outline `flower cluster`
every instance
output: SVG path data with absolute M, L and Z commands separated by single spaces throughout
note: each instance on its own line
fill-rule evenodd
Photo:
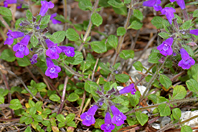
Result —
M 171 7 L 166 7 L 162 9 L 160 5 L 161 1 L 159 0 L 149 0 L 144 2 L 143 3 L 144 6 L 152 7 L 157 11 L 161 11 L 162 14 L 166 16 L 170 24 L 172 24 L 172 19 L 173 21 L 175 9 Z M 160 51 L 161 54 L 165 56 L 169 55 L 173 55 L 172 54 L 175 56 L 176 55 L 175 53 L 173 54 L 173 52 L 172 46 L 174 42 L 174 37 L 176 36 L 173 36 L 167 39 L 160 45 L 156 48 Z M 187 51 L 183 48 L 180 48 L 180 52 L 182 60 L 180 62 L 179 60 L 178 66 L 182 67 L 184 69 L 188 69 L 193 65 L 195 64 L 195 60 L 191 57 L 190 56 Z M 184 8 L 185 10 L 185 4 L 184 0 L 169 0 L 172 2 L 177 2 L 177 3 L 183 11 Z M 194 35 L 198 35 L 198 29 L 192 29 L 194 30 L 190 30 L 189 33 Z M 176 26 L 177 30 L 179 30 L 179 27 L 176 21 L 174 21 L 174 25 Z M 181 31 L 181 34 L 185 34 L 189 32 L 186 31 Z M 163 59 L 158 60 L 161 62 L 162 62 Z
M 118 96 L 121 94 L 128 93 L 130 92 L 134 95 L 136 91 L 134 84 L 130 84 L 130 85 L 123 88 L 122 90 L 118 91 L 114 89 L 114 88 L 106 92 L 106 94 L 105 95 L 104 90 L 102 87 L 102 92 L 98 90 L 96 92 L 100 97 L 100 98 L 96 104 L 91 107 L 88 111 L 82 114 L 81 113 L 82 124 L 88 126 L 90 126 L 95 123 L 95 119 L 94 116 L 98 108 L 102 106 L 105 103 L 107 106 L 108 107 L 107 110 L 105 117 L 105 123 L 101 125 L 101 129 L 105 131 L 103 132 L 110 132 L 115 128 L 115 124 L 116 126 L 120 126 L 123 124 L 127 117 L 121 112 L 120 111 L 111 100 L 111 95 Z M 113 115 L 113 117 L 111 117 L 110 113 L 114 114 Z
M 61 70 L 61 68 L 53 63 L 52 59 L 59 59 L 59 54 L 62 53 L 66 55 L 68 57 L 74 57 L 75 53 L 73 47 L 67 46 L 58 46 L 58 44 L 53 42 L 44 35 L 48 31 L 47 28 L 42 29 L 40 26 L 40 21 L 36 22 L 36 17 L 33 17 L 32 21 L 25 20 L 20 23 L 19 25 L 23 28 L 27 26 L 27 28 L 33 28 L 34 31 L 31 31 L 26 34 L 22 32 L 9 30 L 7 33 L 8 38 L 5 40 L 4 44 L 11 45 L 13 44 L 14 40 L 14 39 L 18 38 L 23 37 L 20 42 L 16 43 L 13 47 L 13 51 L 15 51 L 15 56 L 19 58 L 22 58 L 30 53 L 29 47 L 28 45 L 31 38 L 36 36 L 38 38 L 39 42 L 42 46 L 42 54 L 39 50 L 35 51 L 38 52 L 31 57 L 30 61 L 32 65 L 33 64 L 37 63 L 37 61 L 38 57 L 44 53 L 47 57 L 46 58 L 47 69 L 45 73 L 45 75 L 50 77 L 51 78 L 57 78 L 58 74 Z M 54 4 L 50 1 L 50 2 L 45 1 L 41 1 L 41 9 L 39 15 L 42 15 L 41 19 L 47 13 L 48 9 L 53 8 Z M 61 22 L 55 19 L 54 18 L 58 15 L 55 13 L 51 15 L 50 20 L 51 20 L 53 24 L 60 24 Z M 6 7 L 7 5 L 8 4 L 13 4 L 23 0 L 5 0 L 4 3 Z
M 4 0 L 4 7 L 8 7 L 8 4 L 13 4 L 20 3 L 20 5 L 16 7 L 19 9 L 22 7 L 23 0 Z

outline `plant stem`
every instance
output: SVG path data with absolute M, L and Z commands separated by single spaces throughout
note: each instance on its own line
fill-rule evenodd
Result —
M 115 57 L 113 65 L 115 65 L 117 58 L 120 52 L 123 41 L 124 41 L 125 35 L 121 36 L 120 35 L 118 45 L 116 49 L 116 57 Z M 127 29 L 129 24 L 130 18 L 133 12 L 132 9 L 133 0 L 131 0 L 130 6 L 129 9 L 127 16 L 127 17 L 124 27 L 126 31 Z
M 153 82 L 157 76 L 159 72 L 162 68 L 164 66 L 166 59 L 170 56 L 166 56 L 165 60 L 164 61 L 155 73 L 150 80 L 146 89 L 144 92 L 142 97 L 141 97 L 139 102 L 141 102 L 147 94 L 147 93 L 150 89 L 152 85 Z
M 67 19 L 67 0 L 63 0 L 64 10 L 64 15 L 66 21 Z M 67 23 L 65 23 L 64 26 L 64 30 L 66 30 Z
M 125 115 L 127 115 L 135 112 L 136 111 L 141 111 L 153 108 L 157 107 L 161 104 L 166 104 L 170 106 L 170 104 L 181 103 L 189 102 L 198 101 L 198 98 L 186 98 L 188 99 L 174 100 L 169 102 L 165 102 L 157 104 L 150 106 L 139 108 L 137 108 L 126 113 Z
M 89 24 L 87 28 L 86 32 L 83 38 L 84 43 L 85 42 L 87 38 L 88 37 L 91 30 L 92 25 L 91 18 L 91 17 L 98 5 L 99 1 L 100 0 L 96 0 L 94 6 L 92 10 L 92 12 L 90 16 Z
M 60 107 L 58 111 L 58 113 L 59 115 L 62 110 L 64 103 L 65 99 L 66 89 L 69 77 L 68 76 L 65 78 L 63 91 L 61 101 Z

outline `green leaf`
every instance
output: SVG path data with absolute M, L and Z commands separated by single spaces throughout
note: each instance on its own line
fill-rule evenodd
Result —
M 79 35 L 78 34 L 74 29 L 70 28 L 68 28 L 66 32 L 66 37 L 71 41 L 77 41 L 79 39 Z
M 94 125 L 94 128 L 99 128 L 100 129 L 102 124 L 104 124 L 104 119 L 96 119 L 96 121 Z
M 99 86 L 97 86 L 99 85 L 94 82 L 90 81 L 86 81 L 84 86 L 85 90 L 89 93 L 91 93 L 92 90 L 97 90 Z
M 41 20 L 40 25 L 45 25 L 49 23 L 51 15 L 48 15 L 44 16 Z
M 160 116 L 169 116 L 171 113 L 170 107 L 166 104 L 160 104 L 158 107 L 159 113 L 160 111 Z
M 128 81 L 129 80 L 129 76 L 125 74 L 116 74 L 115 77 L 116 80 L 123 83 Z
M 68 101 L 73 102 L 79 99 L 79 98 L 78 94 L 74 93 L 73 93 L 69 94 L 69 95 L 67 99 Z
M 100 61 L 99 66 L 100 66 L 102 70 L 104 70 L 105 73 L 108 74 L 112 71 L 109 70 L 109 67 L 105 64 L 101 62 Z
M 60 97 L 56 94 L 52 94 L 49 98 L 50 100 L 58 102 L 60 101 Z
M 187 92 L 185 88 L 186 87 L 181 86 L 183 85 L 178 85 L 176 86 L 175 86 L 173 90 L 173 94 L 172 98 L 175 99 L 182 99 L 186 96 Z
M 0 14 L 3 16 L 8 17 L 12 19 L 12 15 L 11 10 L 5 7 L 0 7 Z
M 33 15 L 30 10 L 27 10 L 26 12 L 26 16 L 29 21 L 32 21 Z
M 194 10 L 193 15 L 193 17 L 198 17 L 198 10 Z
M 0 14 L 4 16 L 12 16 L 12 14 L 9 8 L 4 7 L 0 7 Z
M 63 41 L 65 39 L 66 33 L 65 31 L 58 31 L 54 33 L 52 33 L 54 34 L 50 36 L 50 40 L 54 42 L 55 43 L 59 43 Z M 69 39 L 69 38 L 68 37 L 68 39 Z
M 142 22 L 141 22 L 134 20 L 134 22 L 133 20 L 131 24 L 128 28 L 128 29 L 131 28 L 137 30 L 141 29 L 143 25 Z
M 80 0 L 78 5 L 80 9 L 85 10 L 92 10 L 92 5 L 90 1 L 91 0 Z
M 164 27 L 163 23 L 165 23 L 165 19 L 163 19 L 163 18 L 159 16 L 155 16 L 151 21 L 151 22 L 157 29 L 164 28 Z M 166 26 L 167 26 L 167 25 L 166 24 Z
M 38 40 L 36 36 L 34 35 L 33 35 L 30 40 L 30 41 L 34 48 L 35 47 L 36 47 L 39 41 Z
M 45 120 L 41 122 L 43 123 L 42 124 L 45 126 L 50 126 L 50 121 L 49 120 Z
M 141 62 L 140 61 L 136 61 L 133 65 L 135 68 L 137 70 L 142 72 L 143 70 L 143 66 Z
M 136 117 L 139 123 L 143 126 L 148 120 L 148 115 L 145 114 L 140 112 L 141 111 L 136 111 L 138 112 L 135 112 Z
M 9 91 L 8 89 L 4 89 L 0 88 L 0 95 L 3 97 L 7 95 Z
M 21 108 L 22 108 L 22 106 L 19 100 L 17 99 L 12 99 L 10 102 L 9 108 L 14 109 L 12 110 L 17 110 Z
M 108 38 L 107 42 L 114 48 L 116 49 L 116 48 L 118 44 L 118 38 L 114 35 L 110 35 Z
M 82 63 L 83 59 L 83 56 L 81 52 L 77 51 L 75 51 L 75 53 L 74 57 L 68 57 L 66 60 L 67 62 L 73 65 L 77 65 L 81 63 Z
M 24 58 L 17 58 L 18 65 L 22 67 L 27 67 L 25 66 L 31 65 L 29 58 L 26 56 L 22 57 Z
M 168 39 L 169 38 L 169 34 L 164 32 L 160 32 L 158 35 L 164 39 Z
M 129 98 L 131 106 L 135 107 L 139 102 L 139 100 L 141 95 L 139 91 L 137 91 L 136 90 L 135 95 L 133 95 L 129 93 Z
M 81 64 L 81 65 L 80 69 L 84 72 L 85 71 L 91 67 L 91 63 L 88 61 L 83 61 Z
M 76 128 L 77 126 L 75 122 L 73 121 L 71 121 L 67 123 L 67 127 L 68 126 Z
M 181 132 L 193 132 L 192 128 L 189 126 L 185 125 L 181 127 Z
M 91 48 L 97 53 L 103 53 L 107 51 L 106 43 L 103 41 L 93 41 L 89 44 L 91 44 Z
M 191 20 L 187 20 L 189 21 L 184 22 L 180 28 L 180 29 L 184 29 L 185 30 L 190 29 L 191 25 Z
M 198 64 L 194 65 L 191 67 L 191 74 L 194 80 L 195 79 L 198 83 L 198 71 L 197 73 L 198 69 Z
M 25 130 L 25 132 L 32 132 L 30 126 L 28 126 Z
M 56 117 L 56 119 L 60 122 L 65 122 L 66 121 L 64 116 L 62 114 L 58 114 Z
M 126 4 L 128 4 L 132 1 L 130 0 L 124 0 L 125 5 Z
M 108 3 L 110 5 L 116 8 L 120 8 L 124 6 L 124 3 L 120 2 L 118 2 L 115 0 L 109 0 Z
M 16 30 L 21 27 L 19 24 L 26 19 L 24 18 L 20 18 L 16 20 L 15 24 L 15 28 Z
M 75 118 L 75 114 L 73 113 L 71 113 L 67 115 L 65 120 L 68 122 L 70 122 L 74 120 Z
M 113 7 L 114 12 L 117 14 L 123 15 L 126 16 L 127 14 L 127 9 L 124 5 L 124 7 L 118 8 Z
M 194 53 L 191 47 L 186 45 L 182 45 L 183 48 L 187 51 L 190 56 L 194 56 Z
M 142 12 L 136 9 L 133 10 L 133 15 L 138 19 L 141 21 L 143 20 L 143 16 Z
M 102 17 L 97 13 L 93 13 L 91 17 L 91 20 L 93 24 L 97 26 L 97 27 L 101 25 L 103 21 Z
M 117 36 L 122 36 L 126 33 L 126 29 L 123 27 L 118 27 L 117 32 Z
M 198 82 L 193 79 L 189 79 L 191 80 L 186 81 L 186 84 L 189 90 L 196 93 L 198 92 Z
M 132 58 L 133 60 L 134 56 L 134 51 L 132 50 L 122 50 L 119 55 L 119 56 L 125 60 L 128 60 L 126 59 Z
M 7 49 L 3 50 L 3 52 L 1 54 L 0 58 L 6 61 L 11 62 L 15 61 L 16 58 L 13 53 L 10 49 Z
M 149 54 L 148 62 L 151 63 L 159 63 L 159 61 L 157 61 L 161 58 L 158 56 L 159 52 L 157 49 L 152 49 L 152 51 L 150 55 Z
M 43 120 L 42 116 L 40 115 L 33 115 L 34 121 L 38 122 L 42 122 Z
M 28 103 L 30 107 L 34 107 L 35 106 L 35 102 L 31 100 L 28 100 Z
M 29 110 L 30 115 L 32 115 L 36 114 L 36 108 L 35 107 L 31 107 Z
M 170 89 L 168 88 L 172 85 L 172 81 L 165 75 L 160 75 L 160 79 L 159 80 L 162 85 L 167 89 Z
M 3 96 L 0 96 L 0 104 L 4 104 L 5 99 L 4 98 Z
M 62 22 L 66 22 L 66 20 L 63 15 L 58 15 L 58 13 L 56 17 L 53 18 L 57 20 L 58 20 Z
M 181 110 L 178 108 L 174 108 L 172 111 L 173 117 L 177 120 L 179 120 L 181 116 Z

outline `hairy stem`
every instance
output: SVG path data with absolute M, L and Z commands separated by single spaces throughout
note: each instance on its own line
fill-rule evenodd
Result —
M 123 43 L 125 36 L 125 35 L 121 36 L 120 36 L 117 48 L 116 49 L 116 57 L 115 57 L 113 65 L 115 65 L 116 61 L 121 49 L 121 47 Z M 130 20 L 130 18 L 133 12 L 132 8 L 133 0 L 131 0 L 130 6 L 129 9 L 127 16 L 127 18 L 124 26 L 125 30 L 127 30 Z

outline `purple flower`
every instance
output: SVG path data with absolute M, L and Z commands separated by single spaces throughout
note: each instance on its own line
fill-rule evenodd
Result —
M 162 44 L 157 47 L 157 50 L 159 50 L 161 54 L 165 56 L 170 55 L 172 55 L 173 51 L 171 47 L 173 42 L 173 38 L 169 38 L 165 40 Z
M 20 42 L 13 46 L 13 50 L 16 52 L 15 55 L 15 56 L 19 58 L 23 58 L 24 56 L 25 54 L 25 56 L 29 54 L 29 50 L 27 46 L 29 42 L 30 38 L 29 34 L 28 36 L 27 34 Z
M 5 40 L 4 44 L 12 45 L 13 42 L 15 38 L 23 37 L 24 35 L 24 33 L 17 31 L 8 30 L 7 34 L 8 38 Z
M 13 4 L 17 3 L 17 0 L 5 0 L 4 3 L 4 7 L 8 7 L 8 4 Z
M 174 17 L 174 12 L 176 12 L 174 8 L 170 7 L 165 7 L 165 8 L 161 10 L 161 12 L 164 16 L 165 14 L 170 24 L 172 24 L 172 20 Z
M 61 21 L 55 19 L 53 18 L 57 16 L 57 13 L 53 13 L 55 14 L 51 14 L 50 20 L 52 20 L 52 23 L 55 24 L 61 24 Z
M 121 112 L 113 105 L 112 104 L 111 109 L 113 114 L 112 123 L 116 124 L 118 126 L 122 125 L 123 123 L 124 125 L 124 120 L 126 120 L 126 116 Z
M 192 66 L 190 65 L 193 65 L 195 64 L 195 60 L 191 57 L 189 55 L 187 51 L 183 48 L 181 48 L 180 51 L 181 56 L 182 60 L 180 62 L 179 60 L 178 66 L 182 67 L 184 69 L 188 69 Z
M 182 10 L 185 9 L 185 1 L 183 0 L 170 0 L 170 2 L 175 2 L 176 1 L 178 5 L 179 5 Z
M 129 93 L 130 92 L 132 92 L 130 93 L 134 95 L 136 91 L 134 84 L 133 83 L 131 84 L 130 85 L 125 87 L 119 91 L 120 94 Z
M 193 29 L 195 30 L 190 30 L 189 34 L 190 33 L 191 34 L 198 35 L 198 29 Z
M 52 40 L 46 39 L 45 41 L 47 45 L 48 49 L 46 51 L 46 55 L 50 57 L 52 59 L 58 59 L 59 57 L 59 55 L 61 52 L 62 51 L 61 48 L 58 47 L 56 43 L 55 45 L 54 42 L 50 41 Z
M 111 116 L 110 113 L 107 112 L 105 116 L 105 124 L 103 124 L 101 125 L 101 129 L 105 131 L 103 132 L 111 132 L 111 130 L 112 130 L 116 127 L 112 124 L 111 120 Z
M 89 126 L 95 123 L 95 118 L 94 117 L 96 110 L 97 112 L 98 107 L 99 106 L 95 105 L 93 106 L 86 112 L 82 114 L 80 115 L 82 116 L 80 116 L 83 121 L 82 120 L 83 125 Z
M 51 79 L 59 77 L 58 76 L 58 74 L 61 70 L 62 69 L 58 66 L 54 65 L 53 61 L 49 58 L 46 58 L 47 67 L 48 67 L 46 71 L 45 70 L 45 75 L 50 77 Z
M 39 15 L 44 16 L 46 12 L 47 12 L 49 8 L 53 8 L 54 6 L 54 5 L 51 1 L 49 2 L 45 1 L 41 1 L 41 9 Z
M 143 6 L 153 7 L 156 11 L 158 11 L 162 10 L 162 7 L 160 6 L 161 2 L 161 0 L 149 0 L 144 2 L 143 1 Z
M 38 55 L 36 54 L 34 54 L 30 60 L 31 64 L 33 64 L 37 63 L 37 61 Z
M 70 57 L 74 57 L 75 54 L 74 49 L 73 47 L 67 46 L 60 46 L 58 47 L 62 49 L 62 52 L 64 52 L 66 56 Z

